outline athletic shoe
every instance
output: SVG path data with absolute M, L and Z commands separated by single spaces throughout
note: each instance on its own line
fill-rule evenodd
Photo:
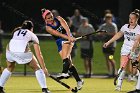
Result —
M 140 90 L 136 90 L 138 89 L 132 91 L 126 92 L 129 93 L 140 93 Z
M 58 80 L 63 79 L 67 79 L 71 76 L 67 73 L 62 73 L 56 77 L 58 78 L 56 79 L 60 79 Z
M 121 86 L 119 86 L 117 85 L 115 89 L 117 91 L 121 91 Z
M 42 88 L 42 93 L 51 93 L 48 88 Z
M 138 76 L 133 75 L 135 76 L 129 75 L 128 77 L 128 81 L 135 81 L 135 83 L 138 79 Z
M 77 89 L 80 90 L 81 90 L 82 86 L 83 88 L 84 81 L 82 80 L 80 81 L 78 81 L 77 84 Z
M 5 93 L 2 86 L 1 88 L 0 86 L 0 93 Z

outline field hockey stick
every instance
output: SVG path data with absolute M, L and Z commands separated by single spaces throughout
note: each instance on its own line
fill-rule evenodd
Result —
M 114 82 L 115 87 L 117 85 L 117 81 L 120 75 L 124 69 L 127 64 L 129 59 L 128 60 L 124 62 L 120 70 L 116 76 L 115 75 Z
M 76 89 L 71 88 L 70 86 L 63 82 L 51 75 L 48 76 L 51 78 L 62 85 L 63 86 L 65 87 L 74 93 L 77 93 L 78 91 L 77 87 L 74 88 Z
M 95 31 L 95 32 L 84 35 L 76 38 L 76 40 L 77 40 L 88 37 L 88 36 L 93 35 L 100 32 L 102 33 L 106 33 L 108 31 L 104 30 L 98 30 L 100 31 Z M 66 41 L 63 43 L 70 43 L 70 41 Z

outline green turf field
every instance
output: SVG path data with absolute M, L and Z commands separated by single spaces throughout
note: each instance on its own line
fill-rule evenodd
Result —
M 61 72 L 62 66 L 62 60 L 60 58 L 59 54 L 58 54 L 56 45 L 54 41 L 44 40 L 40 40 L 40 44 L 41 48 L 46 64 L 47 67 L 50 73 L 56 73 Z M 105 74 L 107 73 L 107 69 L 104 57 L 102 53 L 102 43 L 100 42 L 95 42 L 94 45 L 94 52 L 93 69 L 93 73 L 96 74 Z M 77 50 L 77 54 L 75 58 L 74 59 L 74 63 L 76 66 L 78 70 L 81 74 L 85 72 L 83 61 L 80 57 L 80 49 L 79 42 L 77 44 L 78 46 Z M 120 51 L 120 48 L 122 44 L 122 42 L 118 42 L 117 47 L 115 54 L 115 59 L 117 64 L 117 68 L 119 68 Z M 23 72 L 23 70 L 24 66 L 22 65 L 17 65 L 15 71 Z M 5 52 L 2 58 L 2 64 L 5 68 L 6 65 L 5 62 Z M 6 45 L 9 40 L 8 39 L 4 39 L 3 43 L 4 45 L 4 51 Z M 31 69 L 27 68 L 27 71 L 32 71 Z
M 114 91 L 115 86 L 114 88 L 112 81 L 113 83 L 113 79 L 109 79 L 95 78 L 91 78 L 87 79 L 84 79 L 85 83 L 81 91 L 77 92 L 80 93 L 126 93 L 128 91 L 132 90 L 135 84 L 134 82 L 127 82 L 125 79 L 123 85 L 122 90 L 123 91 L 119 92 Z M 35 77 L 29 76 L 24 77 L 20 76 L 21 77 L 17 76 L 19 77 L 14 76 L 13 78 L 12 76 L 6 84 L 5 89 L 6 93 L 41 93 L 41 88 L 39 86 L 37 81 Z M 49 88 L 52 93 L 71 93 L 70 91 L 55 81 L 50 78 L 47 78 L 47 83 Z M 68 80 L 63 80 L 63 81 L 71 86 L 71 87 L 75 87 L 76 85 L 76 84 L 73 78 L 69 78 Z

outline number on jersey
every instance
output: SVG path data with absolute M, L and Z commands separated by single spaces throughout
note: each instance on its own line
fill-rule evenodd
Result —
M 19 31 L 17 35 L 17 36 L 21 35 L 25 36 L 27 32 L 28 31 L 20 30 Z

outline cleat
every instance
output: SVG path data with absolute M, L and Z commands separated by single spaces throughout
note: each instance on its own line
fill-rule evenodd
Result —
M 42 93 L 51 93 L 48 88 L 42 88 Z
M 0 93 L 5 93 L 2 86 L 1 88 L 0 86 Z
M 140 90 L 136 90 L 138 89 L 132 91 L 126 92 L 129 93 L 140 93 Z
M 78 81 L 77 84 L 77 90 L 81 90 L 82 86 L 83 88 L 84 81 L 82 80 L 80 81 Z
M 115 89 L 117 91 L 121 91 L 121 86 L 119 86 L 117 85 Z
M 58 80 L 63 79 L 67 79 L 71 76 L 67 73 L 62 73 L 56 77 L 58 78 L 56 79 L 60 79 Z

